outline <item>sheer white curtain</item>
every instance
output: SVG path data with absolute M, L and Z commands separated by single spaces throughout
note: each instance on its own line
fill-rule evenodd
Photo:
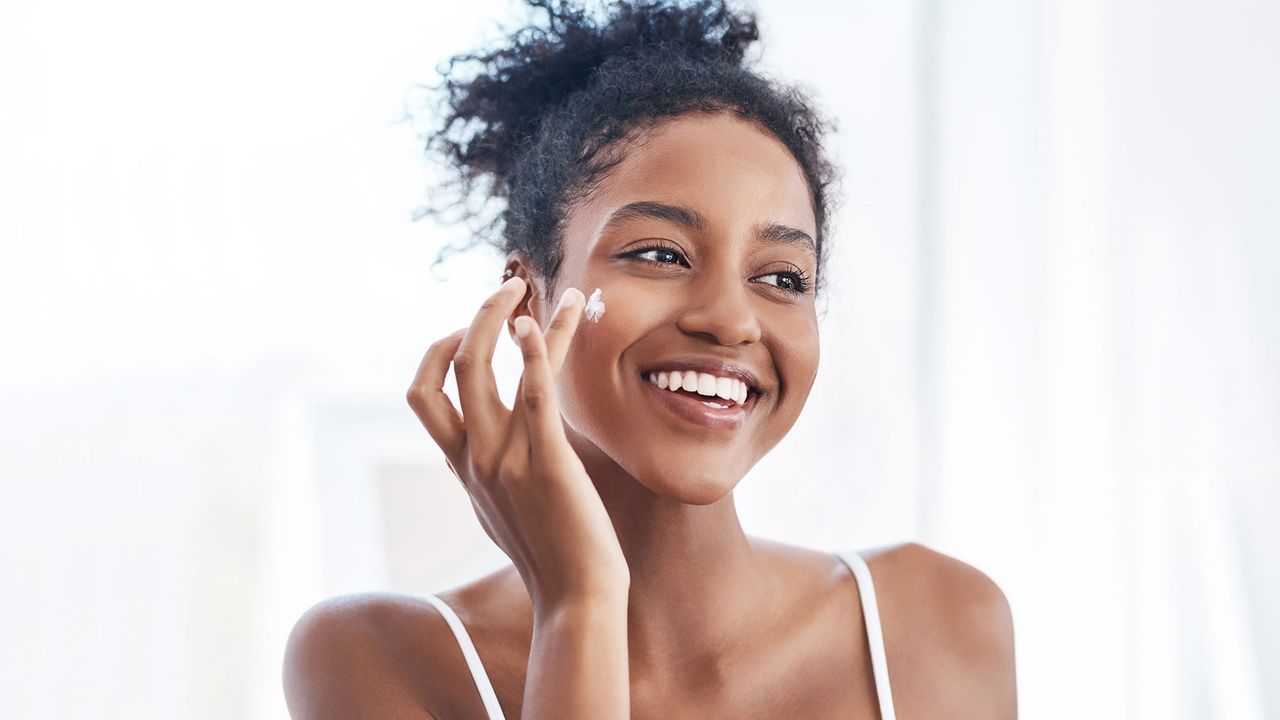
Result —
M 1258 3 L 1061 2 L 926 3 L 921 7 L 922 106 L 921 359 L 924 533 L 945 547 L 986 560 L 1011 597 L 1017 626 L 1022 707 L 1026 717 L 1263 718 L 1279 713 L 1275 530 L 1264 509 L 1280 506 L 1280 328 L 1277 324 L 1280 224 L 1271 205 L 1280 184 L 1280 86 L 1273 81 L 1280 54 L 1271 38 L 1280 21 L 1280 7 Z

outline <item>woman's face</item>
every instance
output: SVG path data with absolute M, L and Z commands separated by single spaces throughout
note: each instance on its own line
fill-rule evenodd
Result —
M 816 275 L 816 224 L 801 167 L 782 143 L 764 129 L 727 114 L 682 116 L 658 125 L 631 151 L 593 195 L 569 215 L 557 288 L 575 286 L 589 296 L 599 287 L 607 310 L 597 323 L 583 316 L 567 354 L 559 381 L 559 398 L 572 441 L 596 447 L 654 493 L 696 505 L 719 501 L 792 428 L 810 392 L 819 361 L 819 341 L 812 282 Z M 660 389 L 649 382 L 646 373 L 690 367 L 689 359 L 736 365 L 754 378 L 753 399 L 724 411 L 706 406 L 703 401 L 734 402 Z M 729 369 L 709 374 L 733 378 Z M 802 276 L 809 287 L 797 295 Z

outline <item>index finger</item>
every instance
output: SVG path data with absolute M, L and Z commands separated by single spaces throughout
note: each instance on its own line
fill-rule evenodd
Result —
M 570 287 L 563 292 L 545 333 L 538 329 L 536 321 L 527 317 L 535 329 L 531 332 L 540 335 L 539 351 L 545 364 L 544 371 L 553 383 L 558 375 L 579 320 L 584 297 L 578 289 Z M 526 421 L 527 403 L 523 401 L 527 383 L 534 383 L 537 370 L 527 367 L 515 395 L 507 442 L 509 451 L 519 457 L 529 452 L 529 440 Z M 535 342 L 526 338 L 523 342 L 517 337 L 517 341 L 528 359 L 530 351 L 524 349 Z
M 573 287 L 568 287 L 561 294 L 561 298 L 555 309 L 545 332 L 539 332 L 542 338 L 548 371 L 553 380 L 558 376 L 568 349 L 579 322 L 581 314 L 580 310 L 585 299 L 581 291 Z M 522 423 L 525 405 L 522 401 L 524 383 L 520 382 L 514 402 L 511 423 L 513 427 L 519 427 L 518 423 Z M 523 344 L 517 339 L 517 344 Z
M 548 324 L 543 336 L 547 354 L 548 368 L 553 379 L 557 377 L 582 316 L 581 310 L 585 299 L 584 295 L 577 287 L 568 287 L 562 292 L 560 301 L 553 316 Z
M 530 456 L 536 461 L 540 458 L 552 457 L 563 448 L 565 437 L 562 417 L 560 412 L 555 381 L 550 362 L 549 349 L 545 342 L 545 334 L 540 331 L 535 320 L 529 316 L 520 316 L 516 322 L 523 322 L 526 334 L 520 341 L 525 368 L 521 384 L 521 403 L 517 410 L 522 410 Z
M 514 276 L 504 282 L 482 305 L 466 332 L 452 360 L 462 408 L 468 430 L 469 445 L 473 448 L 491 449 L 502 429 L 499 419 L 505 408 L 499 396 L 492 366 L 492 360 L 499 332 L 506 319 L 524 296 L 527 287 L 523 278 Z

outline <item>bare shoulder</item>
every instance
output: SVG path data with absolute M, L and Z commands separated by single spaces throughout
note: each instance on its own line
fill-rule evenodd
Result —
M 446 621 L 426 599 L 391 593 L 363 593 L 330 597 L 312 606 L 297 620 L 288 639 L 283 666 L 283 686 L 290 715 L 294 720 L 332 718 L 386 718 L 426 720 L 448 717 L 447 699 L 433 694 L 431 688 L 456 686 L 455 678 L 449 677 L 450 664 L 441 660 L 448 652 Z
M 906 607 L 917 613 L 924 613 L 946 624 L 953 632 L 979 640 L 1012 629 L 1011 610 L 1005 594 L 993 580 L 982 571 L 962 561 L 916 542 L 909 542 L 869 552 L 865 555 L 875 578 L 878 592 L 892 591 L 899 607 Z
M 300 617 L 290 635 L 284 659 L 283 680 L 289 711 L 294 720 L 328 718 L 393 718 L 397 720 L 484 718 L 487 714 L 456 636 L 439 609 L 422 596 L 383 592 L 335 596 L 315 604 Z M 519 700 L 532 630 L 528 599 L 518 574 L 510 566 L 436 594 L 459 618 L 482 659 L 500 697 L 518 718 Z
M 914 542 L 864 552 L 876 586 L 895 703 L 902 705 L 905 716 L 930 716 L 998 718 L 1016 718 L 1016 692 L 1012 611 L 1003 590 L 981 570 L 950 556 Z

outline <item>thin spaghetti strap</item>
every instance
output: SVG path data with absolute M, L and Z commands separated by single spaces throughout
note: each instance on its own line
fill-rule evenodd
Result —
M 449 605 L 436 595 L 426 593 L 423 597 L 434 605 L 444 617 L 458 642 L 490 720 L 505 720 L 501 707 L 479 656 L 461 620 Z
M 897 720 L 893 702 L 876 595 L 869 567 L 860 554 L 852 550 L 848 550 L 835 553 L 851 570 L 856 579 L 862 606 L 880 711 L 881 720 Z

